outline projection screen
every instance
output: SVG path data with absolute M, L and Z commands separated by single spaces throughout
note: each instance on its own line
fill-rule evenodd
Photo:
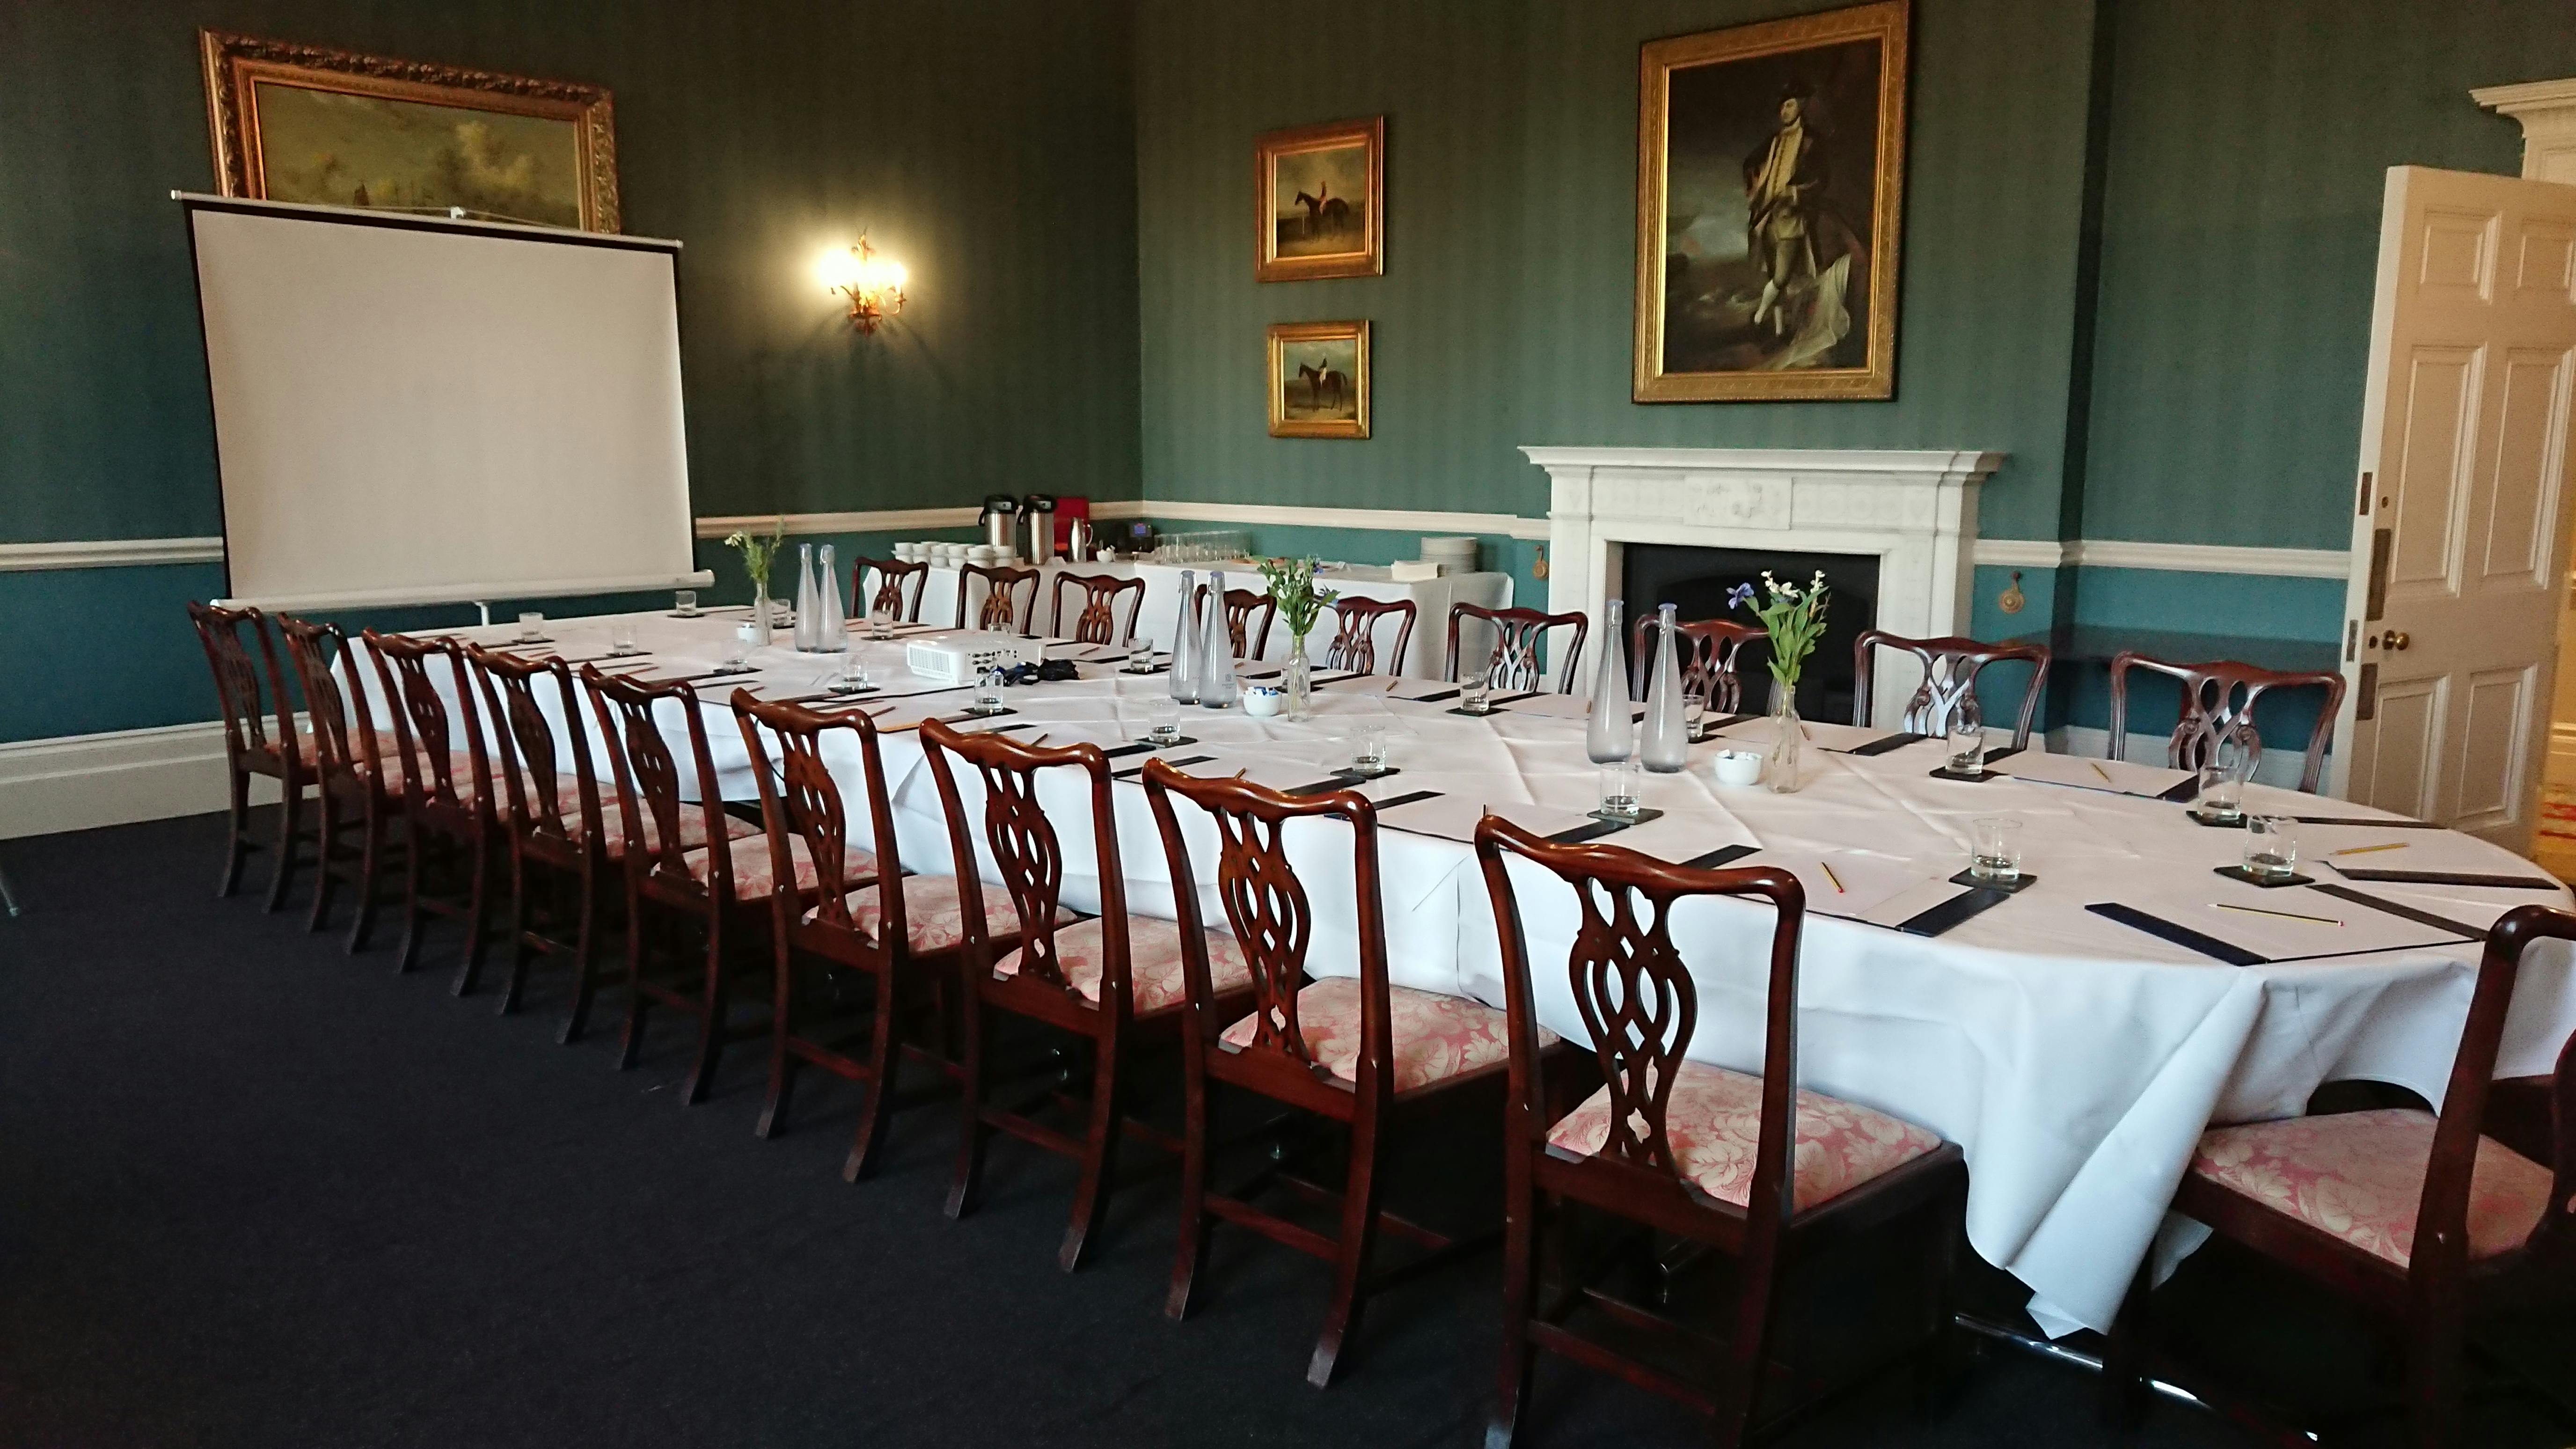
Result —
M 181 194 L 192 234 L 217 439 L 230 598 L 275 609 L 532 598 L 702 585 L 709 577 L 694 569 L 676 305 L 676 242 Z

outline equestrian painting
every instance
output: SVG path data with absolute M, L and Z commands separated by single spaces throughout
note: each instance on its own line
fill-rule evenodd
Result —
M 1272 325 L 1268 334 L 1269 433 L 1278 437 L 1368 438 L 1370 324 L 1365 320 Z
M 1256 195 L 1259 217 L 1255 275 L 1261 282 L 1382 275 L 1383 152 L 1384 120 L 1378 117 L 1268 133 L 1258 138 L 1256 148 Z

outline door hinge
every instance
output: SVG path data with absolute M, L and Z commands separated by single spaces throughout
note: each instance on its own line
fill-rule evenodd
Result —
M 2372 531 L 2371 555 L 2366 591 L 2365 621 L 2375 621 L 2383 617 L 2387 585 L 2393 529 L 2382 527 Z
M 2373 491 L 2374 481 L 2372 472 L 2365 471 L 2360 475 L 2359 495 L 2357 505 L 2357 515 L 2367 517 L 2373 512 L 2371 502 Z
M 2356 691 L 2355 722 L 2366 722 L 2374 719 L 2379 666 L 2375 661 L 2361 665 Z
M 2357 652 L 2360 624 L 2356 619 L 2347 623 L 2347 635 L 2343 660 L 2348 663 L 2355 661 Z

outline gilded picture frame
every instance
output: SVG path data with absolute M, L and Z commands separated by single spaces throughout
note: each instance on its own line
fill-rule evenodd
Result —
M 1256 139 L 1256 280 L 1263 282 L 1383 275 L 1385 118 L 1381 116 L 1267 132 Z
M 1371 430 L 1370 373 L 1371 323 L 1365 320 L 1272 324 L 1267 333 L 1267 386 L 1270 436 L 1366 440 Z
M 455 206 L 482 218 L 605 232 L 621 230 L 612 95 L 603 87 L 397 59 L 206 30 L 200 40 L 215 176 L 221 195 L 431 212 Z
M 1908 0 L 1884 0 L 1835 11 L 1649 42 L 1641 47 L 1633 386 L 1635 401 L 1887 399 L 1893 395 L 1906 128 L 1910 12 Z

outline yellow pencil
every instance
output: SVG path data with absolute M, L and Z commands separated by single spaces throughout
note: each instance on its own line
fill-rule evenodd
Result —
M 1827 878 L 1833 885 L 1837 893 L 1848 893 L 1837 875 L 1833 870 L 1829 862 L 1819 861 L 1820 866 Z
M 2215 908 L 2329 925 L 2342 926 L 2343 922 L 2338 919 L 2233 904 L 2225 902 L 2213 902 Z
M 2408 842 L 2394 842 L 2341 849 L 2329 853 L 2337 857 L 2407 848 Z
M 2088 761 L 2090 768 L 2106 783 L 2112 783 L 2111 778 L 2102 768 L 2099 763 Z

